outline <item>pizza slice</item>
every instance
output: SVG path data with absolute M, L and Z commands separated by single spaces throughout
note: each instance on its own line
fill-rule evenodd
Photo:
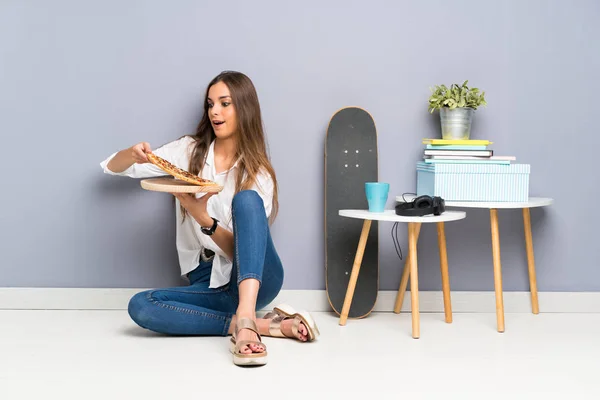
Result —
M 220 186 L 215 182 L 204 179 L 199 176 L 191 174 L 191 173 L 180 168 L 174 165 L 168 161 L 152 153 L 146 153 L 147 157 L 149 161 L 177 179 L 193 184 L 201 186 Z

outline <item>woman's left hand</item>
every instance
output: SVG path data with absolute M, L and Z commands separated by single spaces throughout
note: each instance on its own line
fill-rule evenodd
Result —
M 207 206 L 208 200 L 216 193 L 205 193 L 201 198 L 196 198 L 195 194 L 191 193 L 172 193 L 179 201 L 180 203 L 198 223 L 202 226 L 210 226 L 213 222 L 210 216 L 207 211 Z

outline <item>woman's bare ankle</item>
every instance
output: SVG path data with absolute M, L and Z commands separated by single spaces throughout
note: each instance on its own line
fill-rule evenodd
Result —
M 241 318 L 251 318 L 256 321 L 256 313 L 253 307 L 239 307 L 236 311 L 236 316 L 238 319 Z

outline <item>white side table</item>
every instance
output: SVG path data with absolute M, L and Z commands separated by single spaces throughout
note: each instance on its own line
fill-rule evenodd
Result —
M 503 299 L 501 265 L 498 219 L 497 209 L 522 209 L 527 256 L 532 307 L 532 311 L 535 315 L 539 313 L 539 309 L 534 255 L 531 230 L 530 208 L 547 206 L 553 204 L 553 199 L 549 198 L 531 197 L 527 202 L 479 202 L 457 201 L 445 201 L 446 207 L 469 208 L 481 208 L 490 210 L 492 250 L 494 274 L 494 281 L 496 301 L 497 327 L 498 332 L 505 332 Z M 407 201 L 413 200 L 416 196 L 404 196 Z M 411 273 L 406 267 L 403 273 L 403 280 L 405 274 L 408 275 Z M 401 202 L 405 200 L 401 196 L 397 196 L 396 200 Z
M 467 213 L 461 211 L 447 211 L 438 216 L 429 215 L 420 217 L 409 217 L 396 215 L 394 210 L 387 210 L 382 213 L 376 213 L 365 210 L 340 210 L 339 215 L 343 217 L 355 218 L 364 220 L 359 242 L 350 278 L 339 321 L 339 325 L 345 325 L 350 308 L 360 269 L 370 227 L 372 220 L 408 223 L 409 251 L 405 266 L 410 264 L 411 285 L 412 337 L 416 339 L 420 336 L 419 304 L 418 299 L 417 245 L 417 241 L 422 223 L 437 223 L 438 235 L 438 243 L 440 255 L 440 264 L 444 297 L 445 321 L 451 324 L 452 320 L 449 278 L 444 223 L 464 219 Z M 399 290 L 396 304 L 401 304 L 408 280 L 408 275 L 405 281 L 403 277 L 404 286 Z

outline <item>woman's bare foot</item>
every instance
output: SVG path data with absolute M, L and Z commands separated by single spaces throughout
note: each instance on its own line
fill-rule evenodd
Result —
M 234 316 L 230 325 L 229 333 L 232 334 L 236 328 L 236 324 L 239 319 L 247 318 L 257 322 L 257 327 L 259 332 L 263 332 L 260 321 L 262 321 L 261 319 L 257 320 L 254 312 L 243 312 L 238 310 L 238 313 Z M 252 341 L 259 342 L 258 337 L 254 331 L 247 329 L 241 329 L 237 334 L 236 338 L 236 342 L 245 341 Z M 250 344 L 241 347 L 239 351 L 243 354 L 260 353 L 265 352 L 265 346 L 258 344 Z
M 305 325 L 301 322 L 298 329 L 298 336 L 294 335 L 292 327 L 294 322 L 294 318 L 289 318 L 281 322 L 281 330 L 282 334 L 289 338 L 297 339 L 303 342 L 308 341 L 308 330 Z M 269 331 L 271 320 L 270 318 L 263 318 L 261 319 L 257 319 L 257 326 L 261 335 L 266 336 L 270 336 Z
M 291 338 L 295 338 L 305 343 L 308 339 L 308 330 L 305 325 L 301 322 L 298 328 L 298 336 L 294 335 L 292 328 L 294 320 L 290 318 L 285 320 L 281 322 L 281 330 L 284 335 Z

